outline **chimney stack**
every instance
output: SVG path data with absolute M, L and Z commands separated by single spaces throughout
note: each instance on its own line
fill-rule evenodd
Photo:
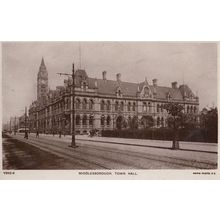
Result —
M 103 71 L 102 74 L 103 80 L 106 80 L 106 76 L 107 72 L 105 71 Z
M 121 73 L 117 73 L 119 74 L 116 74 L 116 78 L 119 83 L 121 80 Z
M 172 82 L 172 87 L 173 89 L 177 89 L 177 82 L 175 81 L 176 82 Z
M 159 80 L 156 79 L 151 80 L 153 81 L 153 86 L 157 86 L 157 81 Z

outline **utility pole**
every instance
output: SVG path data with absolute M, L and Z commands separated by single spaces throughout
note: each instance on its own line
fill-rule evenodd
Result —
M 64 73 L 56 73 L 60 75 L 72 76 L 72 113 L 71 111 L 72 117 L 72 141 L 70 147 L 75 148 L 77 147 L 75 143 L 75 71 L 74 62 L 72 65 L 72 74 Z
M 11 116 L 10 118 L 10 134 L 11 132 Z

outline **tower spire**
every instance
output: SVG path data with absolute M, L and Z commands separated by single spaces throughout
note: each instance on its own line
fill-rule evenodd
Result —
M 44 59 L 42 56 L 41 65 L 41 66 L 45 66 Z

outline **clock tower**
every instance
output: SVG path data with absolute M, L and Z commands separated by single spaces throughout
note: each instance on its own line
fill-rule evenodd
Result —
M 40 65 L 37 77 L 37 100 L 39 100 L 43 98 L 44 97 L 46 97 L 48 90 L 48 74 L 44 61 L 43 57 Z

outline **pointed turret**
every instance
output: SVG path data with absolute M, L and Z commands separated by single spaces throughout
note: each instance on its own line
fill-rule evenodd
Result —
M 44 58 L 42 56 L 41 65 L 42 66 L 46 67 L 44 62 Z
M 47 96 L 48 88 L 48 74 L 44 60 L 43 56 L 41 62 L 39 69 L 37 77 L 37 98 L 40 99 Z
M 39 71 L 46 71 L 46 66 L 44 60 L 44 58 L 42 56 L 41 64 L 39 68 Z

